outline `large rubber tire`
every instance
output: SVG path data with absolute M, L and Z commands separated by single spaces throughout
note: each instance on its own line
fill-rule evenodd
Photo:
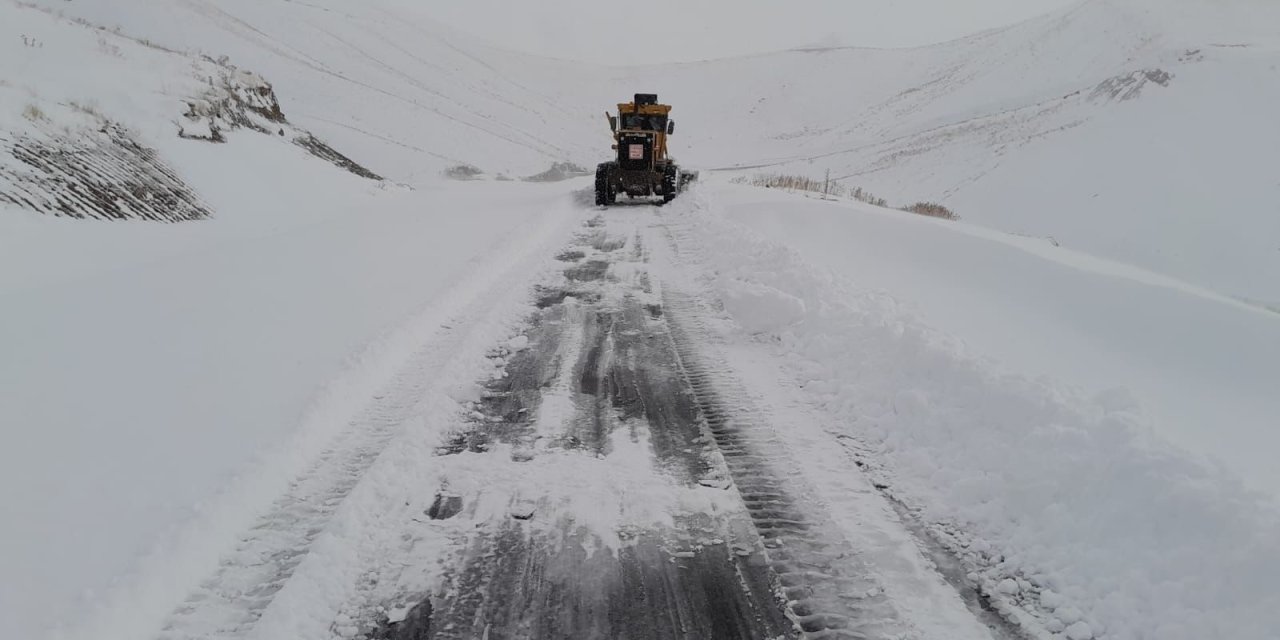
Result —
M 664 168 L 663 179 L 663 189 L 662 194 L 664 203 L 670 202 L 675 199 L 677 194 L 679 175 L 678 167 L 673 164 L 669 164 Z
M 611 166 L 610 163 L 602 163 L 597 167 L 595 183 L 595 202 L 597 206 L 608 206 L 614 204 L 616 200 L 616 192 L 614 191 L 610 173 Z

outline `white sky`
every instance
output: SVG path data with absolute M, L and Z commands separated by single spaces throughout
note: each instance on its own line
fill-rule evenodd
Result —
M 520 0 L 401 0 L 407 4 L 417 4 L 434 19 L 510 49 L 555 57 L 626 64 L 685 61 L 778 50 L 813 44 L 900 47 L 928 44 L 959 37 L 983 29 L 1013 23 L 1079 0 Z

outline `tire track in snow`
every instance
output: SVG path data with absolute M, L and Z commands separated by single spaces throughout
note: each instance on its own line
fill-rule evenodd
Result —
M 824 514 L 805 507 L 799 496 L 810 494 L 790 470 L 797 465 L 771 426 L 759 421 L 748 394 L 735 383 L 727 365 L 705 355 L 698 345 L 707 342 L 710 332 L 701 326 L 699 305 L 688 295 L 666 288 L 663 295 L 680 364 L 691 385 L 706 424 L 724 460 L 734 484 L 766 548 L 769 565 L 779 577 L 789 615 L 807 638 L 878 638 L 909 637 L 909 631 L 875 579 L 875 570 L 860 563 L 856 552 Z
M 193 640 L 212 637 L 238 637 L 248 632 L 297 568 L 338 507 L 415 410 L 425 388 L 433 353 L 421 354 L 411 369 L 401 372 L 365 413 L 351 422 L 348 429 L 324 452 L 306 475 L 291 484 L 290 489 L 244 537 L 233 553 L 225 558 L 216 574 L 204 583 L 172 614 L 159 638 L 163 640 Z M 448 341 L 454 332 L 446 331 L 440 338 Z
M 296 576 L 347 501 L 394 443 L 406 436 L 406 426 L 426 411 L 427 399 L 452 382 L 435 374 L 463 361 L 498 328 L 511 321 L 506 317 L 524 305 L 510 300 L 510 285 L 536 279 L 538 270 L 530 267 L 543 259 L 574 212 L 567 208 L 545 216 L 533 229 L 511 230 L 494 253 L 508 258 L 486 263 L 434 302 L 432 306 L 388 338 L 370 355 L 377 370 L 394 372 L 381 384 L 357 381 L 354 388 L 332 390 L 366 397 L 364 405 L 331 440 L 307 470 L 290 482 L 285 492 L 243 533 L 232 551 L 221 558 L 215 572 L 191 591 L 187 597 L 166 619 L 158 637 L 164 640 L 189 640 L 254 636 L 261 621 Z M 319 415 L 318 420 L 332 420 L 335 416 Z M 359 552 L 358 542 L 353 541 L 352 552 Z M 314 603 L 322 611 L 324 603 Z
M 680 374 L 665 315 L 649 287 L 638 236 L 630 243 L 600 235 L 579 251 L 565 251 L 564 291 L 542 291 L 538 312 L 526 333 L 528 346 L 513 356 L 499 349 L 494 356 L 506 362 L 503 376 L 490 382 L 470 425 L 443 448 L 444 484 L 436 500 L 436 529 L 462 535 L 439 582 L 411 611 L 395 605 L 404 618 L 374 631 L 371 637 L 396 639 L 545 638 L 628 638 L 638 640 L 760 640 L 795 637 L 778 596 L 779 586 L 741 504 L 726 490 L 700 481 L 725 472 L 705 450 L 706 438 L 687 382 Z
M 718 287 L 734 285 L 718 279 L 727 275 L 712 262 L 702 241 L 724 230 L 707 216 L 692 217 L 662 216 L 651 234 L 666 240 L 653 243 L 669 251 L 663 256 L 664 274 L 677 284 L 672 290 L 691 309 L 696 338 L 689 346 L 713 370 L 731 372 L 728 376 L 713 376 L 716 392 L 750 400 L 749 419 L 783 449 L 784 458 L 804 465 L 787 464 L 786 478 L 804 478 L 794 495 L 824 514 L 874 573 L 888 600 L 896 607 L 917 638 L 989 638 L 1015 640 L 1034 636 L 1015 621 L 1002 618 L 967 579 L 957 559 L 941 549 L 923 525 L 904 513 L 864 471 L 861 458 L 848 456 L 840 433 L 832 430 L 831 418 L 810 405 L 800 386 L 777 360 L 777 350 L 729 328 L 730 318 L 718 305 Z M 699 214 L 709 213 L 707 204 L 697 199 L 692 210 Z M 749 273 L 730 276 L 749 278 Z

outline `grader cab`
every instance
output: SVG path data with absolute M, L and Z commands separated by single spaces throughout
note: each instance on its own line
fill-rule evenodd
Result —
M 674 123 L 669 116 L 671 109 L 670 105 L 658 104 L 656 94 L 635 94 L 633 102 L 618 103 L 618 116 L 606 113 L 614 139 L 615 159 L 598 165 L 595 184 L 596 204 L 602 206 L 614 205 L 620 193 L 632 198 L 639 197 L 661 196 L 663 202 L 670 202 L 696 178 L 696 173 L 682 171 L 668 153 L 668 137 L 674 133 Z

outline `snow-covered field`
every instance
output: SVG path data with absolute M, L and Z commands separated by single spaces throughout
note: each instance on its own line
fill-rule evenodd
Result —
M 706 184 L 667 209 L 626 213 L 653 243 L 655 275 L 704 297 L 725 365 L 767 414 L 799 424 L 789 456 L 821 459 L 803 474 L 847 532 L 898 523 L 864 487 L 873 481 L 970 571 L 969 578 L 1036 638 L 1275 638 L 1280 627 L 1280 477 L 1270 459 L 1280 446 L 1280 208 L 1280 119 L 1280 6 L 1266 0 L 1091 0 L 1029 22 L 934 47 L 908 50 L 816 49 L 687 64 L 618 68 L 542 59 L 480 45 L 431 21 L 427 5 L 399 0 L 283 2 L 180 0 L 2 2 L 0 17 L 0 377 L 0 637 L 150 638 L 228 556 L 284 543 L 247 532 L 294 501 L 319 500 L 300 535 L 319 549 L 259 631 L 337 633 L 349 576 L 397 525 L 381 507 L 405 514 L 419 487 L 447 471 L 418 465 L 490 366 L 484 356 L 518 329 L 536 284 L 589 211 L 580 192 L 590 181 L 517 182 L 562 161 L 589 167 L 609 152 L 602 110 L 636 91 L 654 91 L 677 108 L 676 156 L 705 175 Z M 22 149 L 131 149 L 132 167 L 166 188 L 119 207 L 136 212 L 168 193 L 185 200 L 194 222 L 82 221 L 37 212 L 22 200 L 59 194 L 52 177 L 21 157 Z M 826 174 L 898 203 L 937 199 L 958 211 L 961 223 L 728 183 L 728 177 L 778 171 L 821 178 Z M 197 139 L 213 120 L 191 116 L 226 90 L 244 96 L 270 82 L 284 121 L 252 114 L 220 144 Z M 905 606 L 926 609 L 939 581 L 919 581 L 927 562 L 886 560 L 878 574 Z M 386 180 L 364 178 L 296 142 L 314 139 Z M 465 163 L 483 170 L 480 181 L 443 180 L 441 171 Z M 911 536 L 886 529 L 878 542 L 888 548 Z

